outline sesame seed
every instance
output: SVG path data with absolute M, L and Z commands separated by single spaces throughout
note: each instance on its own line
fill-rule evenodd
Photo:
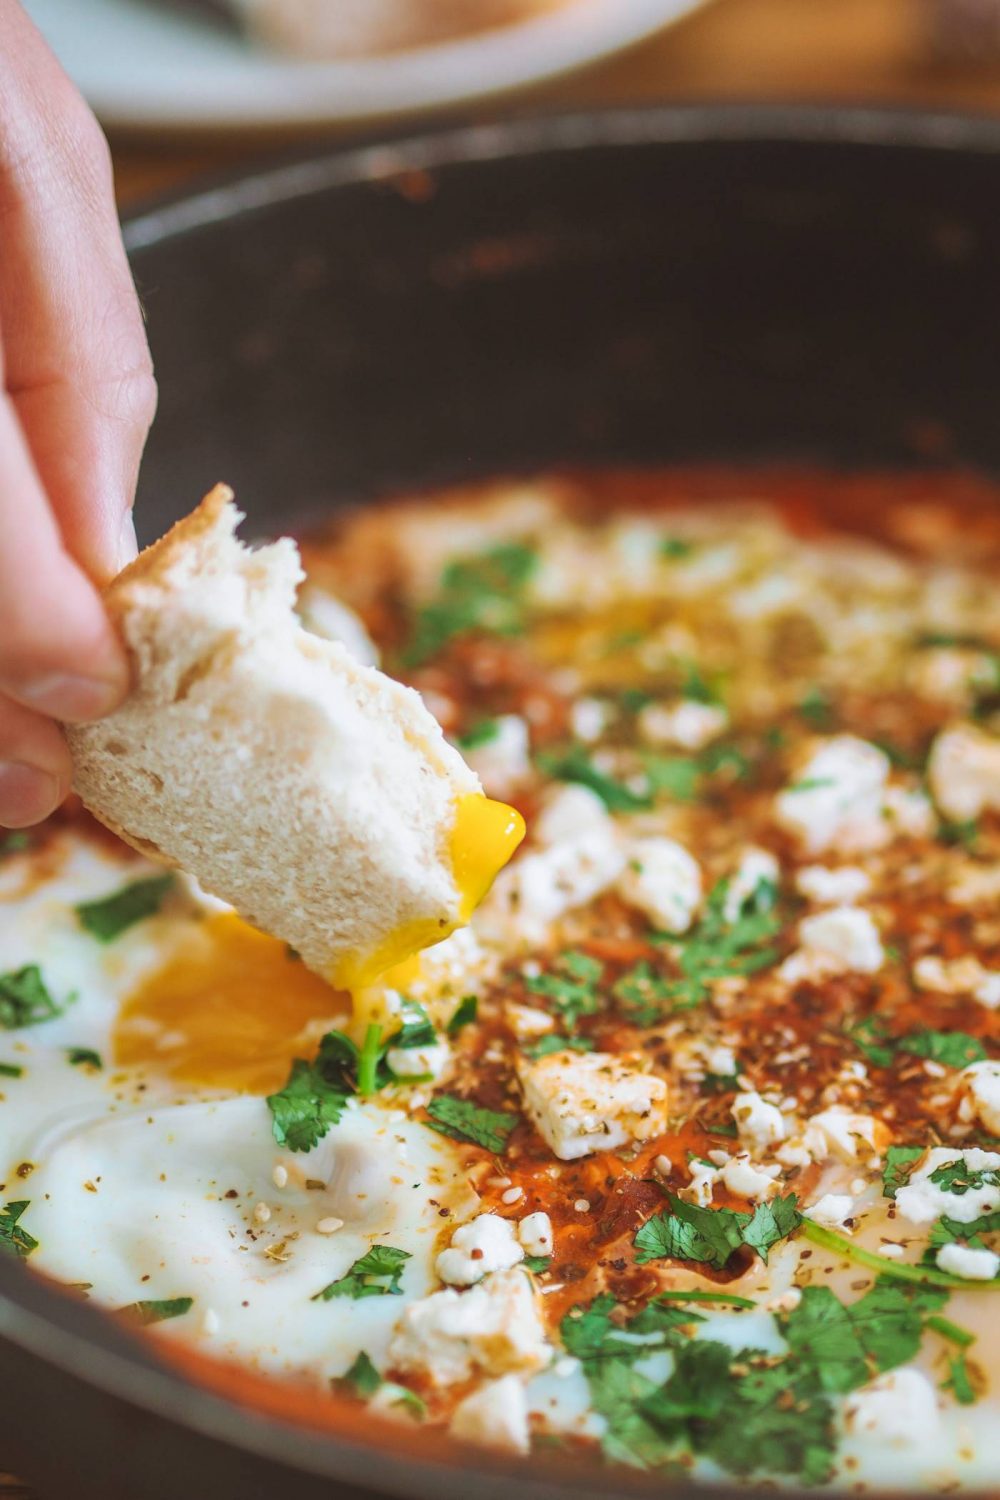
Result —
M 317 1222 L 316 1227 L 317 1232 L 324 1235 L 331 1235 L 340 1230 L 343 1226 L 345 1221 L 334 1216 L 329 1216 L 323 1218 Z
M 589 1211 L 591 1206 L 589 1200 L 581 1198 L 574 1202 L 574 1209 L 578 1212 L 584 1213 Z
M 209 1308 L 205 1313 L 202 1322 L 202 1331 L 207 1335 L 211 1336 L 219 1332 L 220 1322 L 217 1312 Z
M 512 1180 L 507 1176 L 493 1176 L 487 1180 L 486 1186 L 497 1188 L 505 1188 L 510 1186 Z
M 260 1224 L 265 1224 L 271 1219 L 271 1209 L 265 1202 L 259 1201 L 255 1206 L 253 1210 L 253 1218 L 255 1223 Z
M 897 1260 L 902 1259 L 904 1252 L 903 1246 L 896 1243 L 888 1242 L 879 1246 L 877 1253 L 882 1257 L 893 1260 Z
M 512 1204 L 518 1201 L 519 1198 L 523 1196 L 523 1188 L 519 1186 L 513 1186 L 502 1193 L 502 1201 L 506 1204 Z
M 653 1165 L 655 1170 L 663 1176 L 669 1176 L 673 1169 L 673 1165 L 671 1159 L 664 1154 L 660 1154 L 654 1160 Z
M 288 1172 L 286 1167 L 280 1163 L 274 1166 L 272 1173 L 272 1179 L 276 1187 L 283 1188 L 287 1185 L 288 1179 Z

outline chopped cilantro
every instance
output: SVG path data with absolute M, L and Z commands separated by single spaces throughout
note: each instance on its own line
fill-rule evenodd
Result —
M 537 553 L 522 542 L 505 542 L 480 555 L 460 558 L 448 563 L 443 571 L 437 596 L 417 612 L 409 643 L 403 654 L 403 663 L 411 667 L 421 665 L 458 637 L 474 632 L 486 632 L 498 635 L 515 635 L 523 628 L 524 614 L 523 596 L 525 588 L 537 566 Z
M 294 1060 L 289 1078 L 283 1089 L 267 1098 L 267 1104 L 272 1116 L 272 1133 L 277 1144 L 294 1152 L 310 1150 L 339 1121 L 353 1088 L 349 1073 L 358 1067 L 358 1049 L 341 1032 L 332 1031 L 323 1036 L 317 1056 L 312 1063 L 299 1059 Z
M 0 838 L 0 858 L 25 850 L 30 847 L 30 837 L 25 832 L 15 831 L 6 834 Z
M 373 1245 L 366 1254 L 354 1262 L 345 1274 L 312 1296 L 311 1301 L 327 1301 L 341 1297 L 348 1297 L 354 1300 L 378 1296 L 403 1294 L 400 1282 L 405 1262 L 411 1258 L 410 1253 L 390 1246 Z
M 194 1299 L 189 1296 L 158 1300 L 140 1300 L 119 1309 L 119 1313 L 141 1326 L 146 1326 L 178 1317 L 187 1313 L 193 1305 Z
M 970 1378 L 965 1349 L 961 1349 L 953 1355 L 949 1356 L 949 1377 L 942 1385 L 942 1389 L 951 1391 L 958 1403 L 964 1405 L 975 1404 L 977 1397 Z
M 522 1264 L 529 1271 L 537 1275 L 543 1274 L 548 1271 L 551 1265 L 551 1256 L 544 1256 L 534 1255 L 525 1257 Z
M 651 792 L 654 796 L 662 794 L 680 802 L 692 802 L 697 794 L 701 771 L 698 761 L 693 758 L 684 756 L 671 756 L 648 752 L 643 757 L 643 770 Z
M 588 1052 L 594 1050 L 595 1044 L 592 1038 L 580 1035 L 564 1036 L 557 1033 L 550 1033 L 525 1049 L 525 1055 L 534 1060 L 565 1050 L 580 1052 Z
M 61 1002 L 55 999 L 46 986 L 39 965 L 34 964 L 0 975 L 0 1029 L 17 1029 L 42 1023 L 62 1015 L 75 996 L 71 995 Z
M 581 1015 L 595 1014 L 602 1006 L 599 987 L 605 969 L 602 963 L 586 954 L 571 950 L 562 954 L 556 959 L 553 971 L 525 977 L 525 986 L 532 993 L 547 998 L 570 1030 L 575 1029 Z
M 626 812 L 649 808 L 653 802 L 650 793 L 637 793 L 621 781 L 599 770 L 584 747 L 580 745 L 572 745 L 561 752 L 544 751 L 537 757 L 539 768 L 546 774 L 556 780 L 584 785 L 597 794 L 604 802 L 610 812 Z
M 0 1077 L 17 1078 L 23 1076 L 24 1069 L 21 1065 L 6 1063 L 0 1063 Z
M 30 1206 L 30 1200 L 17 1200 L 9 1203 L 0 1208 L 0 1251 L 14 1254 L 20 1258 L 27 1258 L 38 1245 L 38 1241 L 19 1224 L 19 1220 Z
M 723 1208 L 711 1209 L 688 1203 L 673 1194 L 667 1194 L 671 1212 L 652 1217 L 639 1231 L 634 1240 L 637 1264 L 664 1257 L 705 1263 L 717 1269 L 724 1269 L 736 1250 L 748 1245 L 766 1264 L 770 1248 L 793 1232 L 802 1223 L 794 1194 L 757 1205 L 752 1214 Z
M 655 1394 L 657 1388 L 651 1380 L 634 1369 L 630 1362 L 620 1359 L 597 1362 L 586 1370 L 592 1407 L 605 1419 L 606 1429 L 601 1439 L 603 1452 L 612 1461 L 643 1469 L 661 1466 L 671 1461 L 675 1445 L 672 1440 L 664 1438 L 642 1411 L 642 1403 Z
M 661 556 L 673 560 L 682 559 L 690 556 L 694 549 L 694 543 L 689 540 L 676 536 L 667 536 L 662 539 L 659 546 Z
M 939 819 L 938 836 L 939 840 L 947 845 L 961 845 L 969 850 L 973 850 L 977 845 L 980 834 L 980 827 L 976 818 L 963 821 L 952 821 L 945 819 Z
M 898 1040 L 896 1044 L 898 1050 L 923 1058 L 927 1058 L 954 1068 L 962 1068 L 973 1062 L 985 1060 L 988 1053 L 980 1040 L 961 1031 L 949 1032 L 929 1030 L 917 1030 Z
M 709 893 L 702 919 L 686 937 L 679 939 L 670 934 L 656 934 L 657 940 L 676 943 L 682 978 L 668 983 L 672 1010 L 691 1008 L 707 999 L 712 982 L 725 977 L 752 974 L 775 963 L 778 951 L 766 941 L 780 932 L 781 922 L 774 909 L 777 893 L 773 881 L 762 880 L 743 904 L 735 922 L 729 922 L 724 914 L 729 881 L 723 879 Z
M 366 1400 L 381 1392 L 390 1405 L 402 1405 L 418 1420 L 422 1420 L 426 1412 L 426 1404 L 417 1394 L 402 1385 L 384 1380 L 365 1351 L 361 1351 L 345 1374 L 332 1380 L 331 1385 L 336 1390 L 346 1390 Z
M 401 1015 L 402 1024 L 400 1029 L 391 1036 L 388 1043 L 393 1049 L 400 1048 L 406 1050 L 434 1045 L 437 1040 L 435 1029 L 425 1009 L 420 1005 L 407 999 L 403 1004 Z
M 788 786 L 787 792 L 791 794 L 803 793 L 834 785 L 834 779 L 830 777 L 808 777 Z
M 779 1319 L 784 1337 L 793 1353 L 811 1361 L 825 1390 L 834 1393 L 847 1393 L 866 1383 L 875 1374 L 890 1370 L 914 1358 L 919 1350 L 924 1326 L 924 1312 L 942 1306 L 948 1293 L 927 1287 L 915 1291 L 879 1281 L 856 1302 L 845 1307 L 828 1286 L 807 1285 L 796 1308 Z
M 833 719 L 832 703 L 826 692 L 817 685 L 812 685 L 804 694 L 797 704 L 797 712 L 812 728 L 821 730 L 831 727 Z
M 426 1110 L 431 1117 L 428 1122 L 431 1128 L 446 1136 L 476 1144 L 495 1154 L 502 1154 L 506 1147 L 509 1136 L 518 1124 L 518 1115 L 493 1111 L 476 1105 L 473 1101 L 446 1094 L 438 1094 L 430 1100 Z
M 886 1198 L 895 1199 L 898 1189 L 906 1184 L 915 1162 L 925 1154 L 926 1148 L 922 1146 L 900 1145 L 890 1145 L 886 1152 L 883 1173 L 883 1191 Z
M 930 1173 L 929 1180 L 938 1186 L 945 1192 L 961 1197 L 971 1190 L 977 1190 L 987 1186 L 1000 1186 L 1000 1173 L 995 1169 L 970 1170 L 962 1159 L 942 1164 L 942 1165 Z
M 474 995 L 466 995 L 459 1003 L 446 1028 L 449 1036 L 455 1036 L 466 1026 L 476 1021 L 478 1012 L 478 998 Z
M 127 885 L 107 897 L 77 905 L 75 910 L 82 926 L 99 941 L 105 943 L 112 941 L 129 928 L 157 912 L 175 882 L 172 873 L 140 880 Z
M 66 1048 L 67 1060 L 71 1066 L 84 1066 L 99 1070 L 103 1067 L 102 1059 L 99 1053 L 92 1049 L 77 1046 Z
M 876 1014 L 871 1014 L 853 1025 L 846 1028 L 845 1035 L 874 1066 L 886 1068 L 891 1066 L 895 1055 L 895 1045 L 889 1036 L 887 1028 L 882 1018 Z
M 499 722 L 495 719 L 484 719 L 479 721 L 463 734 L 458 737 L 458 744 L 460 748 L 467 751 L 476 749 L 493 742 L 499 734 Z
M 691 658 L 681 658 L 679 663 L 682 673 L 680 692 L 682 698 L 710 705 L 720 705 L 724 702 L 722 694 L 722 676 L 717 673 L 706 676 L 699 664 Z
M 678 1008 L 672 1004 L 677 995 L 677 981 L 667 979 L 656 971 L 648 961 L 641 961 L 617 980 L 612 989 L 612 994 L 632 1022 L 639 1027 L 651 1027 L 658 1021 L 666 1010 Z
M 379 1064 L 384 1054 L 384 1050 L 381 1045 L 382 1026 L 376 1022 L 367 1026 L 362 1046 L 357 1055 L 356 1080 L 356 1091 L 362 1097 L 367 1097 L 376 1092 L 379 1085 L 378 1078 Z M 433 1038 L 433 1027 L 430 1032 Z

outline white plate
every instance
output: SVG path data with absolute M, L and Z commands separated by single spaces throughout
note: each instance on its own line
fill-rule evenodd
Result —
M 28 10 L 106 125 L 144 129 L 183 128 L 209 129 L 261 125 L 298 125 L 371 120 L 482 98 L 568 71 L 637 42 L 699 7 L 705 0 L 577 0 L 564 9 L 471 38 L 397 54 L 332 63 L 296 61 L 269 54 L 210 22 L 141 0 L 26 0 Z

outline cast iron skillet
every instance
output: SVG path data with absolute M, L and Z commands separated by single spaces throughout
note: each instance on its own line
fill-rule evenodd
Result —
M 162 400 L 141 483 L 140 534 L 151 539 L 221 477 L 233 482 L 257 532 L 279 531 L 289 519 L 400 487 L 566 462 L 800 459 L 857 466 L 942 461 L 1000 469 L 1000 122 L 861 111 L 692 107 L 532 121 L 458 131 L 282 165 L 138 216 L 126 228 L 158 370 Z M 539 1500 L 579 1493 L 631 1494 L 645 1482 L 593 1466 L 569 1475 L 534 1458 L 524 1469 L 483 1455 L 461 1465 L 439 1447 L 430 1458 L 363 1432 L 323 1437 L 244 1410 L 187 1382 L 92 1309 L 0 1262 L 0 1455 L 58 1500 L 236 1500 L 370 1495 Z

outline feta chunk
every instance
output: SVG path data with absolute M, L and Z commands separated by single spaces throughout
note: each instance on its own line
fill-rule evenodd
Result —
M 691 750 L 701 749 L 725 730 L 729 721 L 728 713 L 721 705 L 705 703 L 692 699 L 683 699 L 675 704 L 669 705 L 658 703 L 646 704 L 637 717 L 638 733 L 644 742 L 656 746 L 669 745 Z
M 871 889 L 871 880 L 866 871 L 856 866 L 843 866 L 831 869 L 820 864 L 802 867 L 796 875 L 796 886 L 800 894 L 817 905 L 830 906 L 852 905 Z
M 645 1071 L 646 1059 L 640 1054 L 576 1053 L 564 1050 L 532 1061 L 522 1059 L 518 1071 L 528 1114 L 551 1149 L 562 1160 L 574 1160 L 600 1150 L 612 1150 L 637 1141 L 644 1141 L 661 1132 L 665 1127 L 666 1083 Z
M 454 1438 L 479 1445 L 526 1454 L 530 1448 L 530 1437 L 527 1399 L 523 1383 L 516 1375 L 511 1374 L 483 1385 L 462 1400 L 452 1414 L 448 1430 Z
M 795 781 L 775 798 L 774 812 L 777 823 L 798 838 L 806 852 L 813 855 L 836 849 L 848 853 L 877 847 L 887 840 L 887 827 L 881 813 L 890 769 L 889 758 L 873 744 L 846 733 L 821 741 L 801 770 Z
M 464 1293 L 448 1288 L 411 1303 L 397 1322 L 388 1349 L 389 1364 L 403 1371 L 420 1372 L 436 1385 L 446 1385 L 467 1379 L 477 1370 L 494 1377 L 510 1373 L 534 1373 L 549 1363 L 551 1352 L 532 1279 L 518 1268 L 493 1274 Z
M 883 1375 L 846 1399 L 844 1409 L 845 1424 L 849 1432 L 872 1437 L 881 1445 L 899 1449 L 922 1446 L 936 1439 L 940 1429 L 940 1417 L 936 1393 L 925 1375 L 912 1368 L 904 1367 Z
M 752 1164 L 748 1153 L 740 1153 L 722 1167 L 721 1174 L 723 1183 L 727 1190 L 755 1202 L 763 1201 L 775 1191 L 776 1186 L 774 1178 L 781 1171 L 777 1164 L 766 1168 Z
M 926 838 L 933 834 L 936 821 L 932 803 L 919 788 L 909 788 L 898 786 L 888 786 L 883 805 L 883 816 L 889 824 L 893 834 L 914 838 Z
M 995 1279 L 1000 1271 L 1000 1255 L 986 1248 L 973 1248 L 957 1243 L 953 1243 L 944 1246 L 937 1252 L 936 1263 L 939 1268 L 947 1273 L 971 1280 L 982 1280 L 989 1281 Z
M 505 1019 L 519 1041 L 532 1041 L 550 1032 L 555 1029 L 555 1019 L 550 1013 L 539 1008 L 508 1001 L 504 1008 Z
M 740 1138 L 746 1141 L 753 1150 L 761 1151 L 783 1140 L 787 1133 L 785 1121 L 779 1109 L 774 1105 L 765 1101 L 757 1091 L 749 1091 L 739 1095 L 733 1103 L 731 1110 Z
M 928 763 L 928 781 L 936 804 L 945 817 L 958 822 L 970 821 L 986 810 L 1000 810 L 1000 738 L 971 724 L 961 723 L 940 733 L 934 741 Z
M 546 846 L 558 845 L 583 833 L 599 828 L 611 832 L 612 822 L 602 798 L 589 788 L 578 784 L 568 784 L 550 790 L 544 799 L 541 810 L 532 825 L 532 833 L 537 842 Z
M 552 1223 L 548 1213 L 539 1211 L 528 1215 L 520 1221 L 517 1231 L 519 1242 L 528 1256 L 547 1256 L 552 1253 L 554 1242 Z
M 450 1247 L 440 1252 L 436 1259 L 436 1271 L 441 1280 L 456 1286 L 472 1286 L 489 1273 L 509 1270 L 524 1259 L 524 1250 L 516 1238 L 514 1224 L 498 1215 L 484 1213 L 456 1229 L 452 1237 Z
M 732 924 L 738 920 L 744 908 L 753 898 L 761 885 L 777 887 L 780 880 L 780 866 L 776 857 L 767 850 L 752 846 L 744 850 L 736 869 L 729 880 L 723 905 L 723 917 L 726 922 Z
M 520 857 L 502 872 L 473 920 L 476 931 L 486 939 L 525 947 L 545 943 L 551 925 L 570 911 L 584 905 L 615 884 L 625 864 L 625 856 L 609 819 L 607 827 L 595 827 L 543 850 Z
M 445 1041 L 439 1041 L 428 1045 L 409 1048 L 390 1048 L 386 1055 L 387 1064 L 393 1074 L 402 1079 L 430 1077 L 437 1082 L 446 1074 L 451 1062 L 451 1049 Z
M 814 1204 L 804 1210 L 805 1216 L 820 1225 L 836 1230 L 843 1230 L 846 1226 L 846 1222 L 852 1215 L 854 1203 L 850 1195 L 829 1193 L 824 1195 Z
M 838 906 L 806 918 L 799 924 L 799 938 L 804 948 L 834 959 L 843 972 L 875 973 L 883 966 L 885 955 L 877 928 L 869 912 L 860 908 L 848 906 Z
M 690 1158 L 689 1165 L 692 1180 L 682 1189 L 679 1196 L 704 1208 L 712 1204 L 715 1184 L 721 1178 L 721 1171 L 711 1163 L 697 1158 Z
M 625 903 L 641 911 L 657 928 L 676 934 L 683 933 L 689 928 L 701 901 L 702 881 L 700 866 L 683 846 L 667 838 L 652 837 L 633 841 L 628 847 L 626 864 L 616 885 Z
M 978 1119 L 993 1136 L 1000 1136 L 1000 1060 L 983 1060 L 965 1067 L 960 1074 L 960 1086 L 964 1095 L 963 1103 L 967 1108 L 961 1112 L 968 1117 L 969 1112 Z
M 946 1216 L 959 1223 L 970 1223 L 982 1214 L 995 1212 L 1000 1206 L 1000 1188 L 987 1184 L 977 1188 L 970 1187 L 963 1193 L 948 1192 L 943 1186 L 930 1180 L 932 1174 L 942 1167 L 954 1163 L 960 1163 L 971 1173 L 1000 1169 L 1000 1154 L 975 1148 L 963 1149 L 943 1146 L 930 1149 L 904 1185 L 897 1189 L 896 1200 L 897 1211 L 912 1223 L 920 1225 L 933 1223 L 939 1217 Z
M 524 717 L 513 714 L 499 715 L 494 722 L 494 732 L 491 737 L 463 752 L 467 763 L 479 777 L 490 796 L 506 796 L 532 773 L 529 727 Z
M 973 955 L 951 960 L 947 960 L 935 955 L 926 955 L 916 961 L 913 967 L 913 979 L 919 988 L 948 994 L 968 995 L 988 1009 L 1000 1008 L 1000 971 L 985 969 Z
M 574 703 L 570 712 L 570 726 L 574 738 L 588 744 L 592 744 L 598 741 L 606 728 L 611 716 L 611 706 L 595 698 L 581 698 Z
M 878 1155 L 890 1141 L 890 1134 L 884 1125 L 872 1116 L 854 1112 L 836 1104 L 811 1118 L 805 1136 L 805 1144 L 817 1160 L 833 1155 L 850 1162 Z

